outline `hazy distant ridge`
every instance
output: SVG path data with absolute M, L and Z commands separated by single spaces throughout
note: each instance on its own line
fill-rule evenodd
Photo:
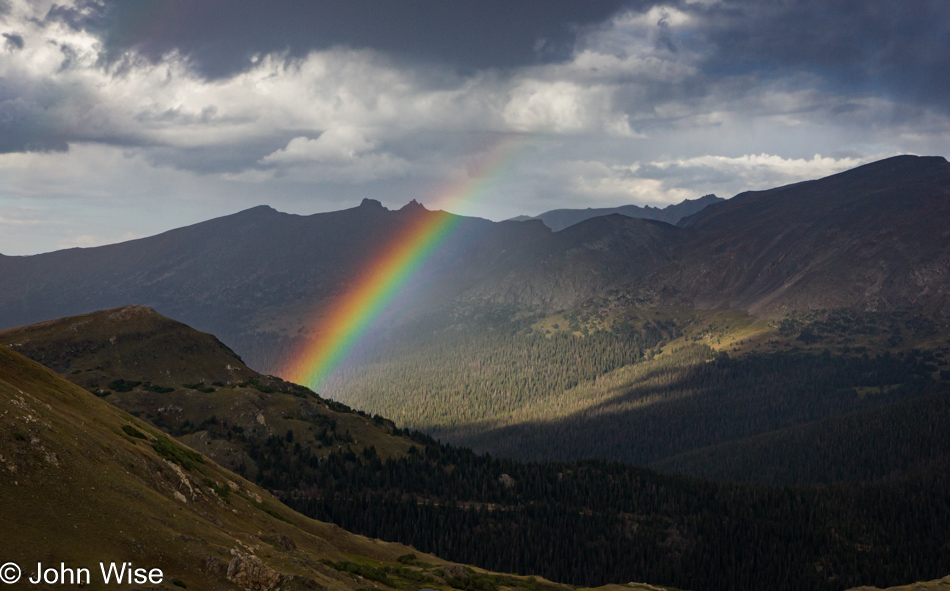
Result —
M 661 221 L 675 225 L 682 219 L 699 212 L 710 205 L 726 200 L 713 194 L 709 194 L 697 199 L 691 200 L 687 199 L 680 203 L 669 205 L 663 208 L 655 208 L 649 205 L 642 207 L 635 205 L 627 205 L 610 208 L 558 209 L 549 211 L 532 217 L 523 215 L 512 218 L 508 221 L 525 221 L 539 219 L 547 226 L 553 230 L 558 231 L 591 218 L 614 214 L 618 214 L 633 218 Z

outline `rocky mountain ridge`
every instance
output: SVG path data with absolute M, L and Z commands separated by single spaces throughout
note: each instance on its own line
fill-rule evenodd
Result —
M 361 272 L 422 215 L 437 223 L 452 223 L 453 231 L 421 268 L 423 280 L 413 282 L 403 307 L 390 313 L 388 327 L 420 322 L 444 328 L 465 318 L 522 317 L 565 310 L 619 289 L 658 306 L 740 309 L 764 318 L 780 319 L 790 313 L 842 308 L 870 311 L 914 309 L 943 318 L 950 316 L 950 198 L 950 164 L 941 157 L 898 156 L 815 181 L 744 194 L 706 208 L 676 226 L 617 215 L 595 217 L 554 233 L 539 221 L 498 223 L 428 210 L 415 203 L 393 212 L 368 199 L 357 208 L 309 216 L 286 215 L 264 206 L 148 238 L 108 246 L 0 259 L 0 328 L 124 305 L 141 304 L 218 336 L 259 370 L 274 371 L 284 353 L 302 345 L 319 330 L 322 309 L 357 281 Z
M 709 194 L 695 199 L 687 199 L 677 204 L 672 204 L 662 208 L 650 206 L 625 205 L 611 208 L 558 209 L 545 212 L 535 216 L 516 216 L 510 221 L 519 221 L 540 220 L 548 227 L 555 231 L 559 231 L 588 219 L 614 214 L 618 214 L 633 218 L 660 221 L 676 226 L 681 220 L 697 213 L 711 205 L 725 200 L 713 194 Z

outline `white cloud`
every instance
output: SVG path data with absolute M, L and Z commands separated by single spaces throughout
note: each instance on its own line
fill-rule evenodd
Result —
M 630 165 L 611 165 L 595 161 L 573 161 L 560 163 L 553 169 L 563 178 L 561 182 L 567 191 L 581 199 L 584 207 L 608 207 L 632 203 L 642 205 L 664 205 L 696 197 L 695 191 L 685 188 L 669 185 L 660 179 L 648 178 L 638 174 L 640 166 L 637 162 Z M 578 204 L 572 207 L 582 207 Z
M 579 193 L 594 195 L 600 198 L 609 198 L 609 202 L 624 204 L 629 203 L 659 205 L 664 206 L 671 203 L 676 203 L 697 197 L 696 193 L 692 190 L 674 187 L 666 187 L 661 180 L 632 177 L 614 173 L 597 178 L 583 177 L 576 178 L 572 189 Z
M 784 158 L 780 156 L 762 153 L 732 157 L 708 155 L 684 159 L 675 159 L 651 162 L 650 165 L 661 170 L 682 172 L 692 169 L 692 174 L 702 175 L 704 171 L 709 171 L 717 177 L 730 179 L 730 182 L 744 187 L 744 190 L 759 190 L 824 177 L 895 154 L 880 154 L 838 158 L 826 157 L 816 154 L 811 158 Z
M 553 133 L 603 132 L 614 135 L 631 137 L 635 135 L 629 124 L 627 115 L 613 110 L 611 106 L 612 94 L 610 89 L 602 86 L 584 87 L 565 81 L 546 82 L 534 79 L 521 81 L 513 90 L 503 113 L 504 121 L 514 130 Z
M 0 225 L 13 226 L 37 226 L 46 225 L 50 222 L 32 219 L 22 219 L 0 216 Z
M 373 149 L 377 146 L 376 142 L 367 141 L 361 132 L 355 128 L 350 126 L 329 128 L 315 139 L 311 139 L 301 136 L 292 139 L 285 148 L 270 154 L 262 159 L 261 163 L 296 163 L 309 161 L 324 162 L 351 162 L 361 153 Z
M 552 167 L 549 175 L 556 185 L 560 185 L 569 196 L 569 204 L 558 204 L 557 207 L 603 207 L 630 204 L 663 206 L 715 192 L 726 198 L 746 190 L 760 190 L 831 175 L 891 155 L 883 154 L 835 158 L 816 155 L 810 158 L 788 158 L 767 154 L 750 154 L 736 157 L 705 155 L 682 159 L 667 159 L 626 164 L 609 164 L 598 161 L 563 161 Z
M 258 182 L 279 177 L 298 181 L 363 182 L 384 178 L 404 176 L 412 167 L 407 161 L 386 152 L 375 152 L 378 142 L 367 141 L 361 132 L 354 127 L 331 127 L 315 139 L 300 136 L 292 139 L 285 148 L 276 151 L 259 160 L 262 165 L 275 166 L 278 170 L 250 170 L 228 177 L 234 180 L 243 180 Z
M 617 79 L 628 83 L 633 80 L 641 82 L 678 82 L 698 73 L 697 67 L 681 60 L 666 59 L 653 55 L 630 55 L 620 56 L 596 52 L 590 49 L 586 49 L 576 54 L 565 70 L 573 75 L 586 78 Z

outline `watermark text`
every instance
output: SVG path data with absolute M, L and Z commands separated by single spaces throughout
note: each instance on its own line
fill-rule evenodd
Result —
M 62 562 L 57 566 L 46 566 L 37 561 L 36 569 L 25 577 L 19 565 L 13 562 L 6 562 L 0 568 L 0 583 L 13 584 L 21 580 L 34 585 L 87 585 L 95 582 L 105 585 L 161 584 L 165 578 L 162 569 L 136 567 L 130 562 L 100 562 L 97 567 L 71 567 Z

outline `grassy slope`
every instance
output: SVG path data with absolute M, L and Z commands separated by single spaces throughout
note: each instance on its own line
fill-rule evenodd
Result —
M 0 407 L 5 418 L 0 428 L 0 454 L 5 475 L 0 481 L 0 503 L 11 510 L 4 510 L 4 536 L 0 537 L 0 554 L 25 566 L 63 561 L 71 565 L 95 565 L 99 560 L 131 561 L 137 565 L 163 568 L 169 584 L 176 577 L 195 589 L 233 588 L 224 578 L 233 552 L 257 554 L 267 565 L 282 573 L 300 575 L 333 589 L 358 588 L 357 581 L 319 563 L 319 559 L 346 560 L 349 554 L 391 562 L 410 549 L 350 535 L 336 527 L 307 519 L 284 507 L 267 492 L 206 460 L 187 471 L 161 458 L 150 442 L 160 434 L 127 414 L 53 374 L 50 370 L 0 347 Z M 149 435 L 149 441 L 129 436 L 122 429 L 130 425 Z M 297 551 L 282 551 L 275 548 L 285 537 L 293 541 Z M 216 493 L 207 483 L 231 493 Z
M 258 376 L 257 372 L 249 369 L 237 355 L 211 335 L 197 331 L 165 317 L 144 306 L 126 306 L 0 331 L 0 342 L 49 367 L 83 387 L 105 387 L 107 382 L 120 378 L 128 380 L 152 381 L 159 386 L 173 386 L 205 380 L 209 382 L 236 383 Z
M 412 446 L 407 438 L 392 435 L 393 424 L 348 411 L 313 394 L 308 390 L 253 371 L 216 338 L 162 316 L 145 306 L 128 306 L 0 331 L 0 342 L 53 369 L 68 380 L 98 394 L 115 405 L 169 431 L 229 469 L 246 466 L 248 477 L 256 474 L 256 466 L 245 452 L 246 439 L 264 443 L 271 436 L 284 437 L 291 429 L 298 443 L 310 447 L 316 456 L 326 455 L 344 441 L 352 440 L 355 452 L 373 445 L 382 458 L 402 455 Z M 108 389 L 118 379 L 140 384 L 125 392 Z M 324 428 L 337 435 L 337 439 L 317 441 Z M 213 431 L 201 426 L 213 416 L 216 422 Z M 172 392 L 149 390 L 149 385 Z M 235 437 L 224 436 L 231 429 Z M 238 430 L 247 438 L 237 437 Z
M 938 580 L 914 583 L 909 585 L 889 588 L 883 591 L 945 591 L 950 590 L 950 577 L 945 577 Z M 848 591 L 880 591 L 878 588 L 868 587 L 860 587 Z

